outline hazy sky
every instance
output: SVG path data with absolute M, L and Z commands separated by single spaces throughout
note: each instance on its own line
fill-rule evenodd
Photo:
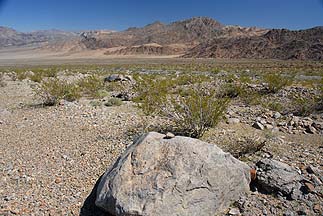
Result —
M 323 0 L 154 0 L 65 0 L 0 0 L 0 26 L 8 26 L 21 31 L 28 31 L 51 28 L 70 30 L 105 29 L 122 30 L 132 26 L 143 26 L 158 20 L 167 23 L 196 16 L 206 16 L 211 17 L 225 24 L 248 26 L 254 26 L 270 28 L 281 28 L 300 29 L 309 28 L 315 26 L 323 26 Z

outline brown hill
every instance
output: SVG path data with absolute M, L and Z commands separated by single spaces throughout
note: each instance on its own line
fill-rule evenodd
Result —
M 28 33 L 22 33 L 8 28 L 0 27 L 0 48 L 14 46 L 18 47 L 33 44 L 39 44 L 42 50 L 46 50 L 52 52 L 63 52 L 67 55 L 77 52 L 82 52 L 92 50 L 99 50 L 106 55 L 178 55 L 183 57 L 198 58 L 233 58 L 238 59 L 242 58 L 263 59 L 298 59 L 323 60 L 323 27 L 318 27 L 310 29 L 297 31 L 293 31 L 285 29 L 264 29 L 253 27 L 226 26 L 215 20 L 205 17 L 196 17 L 189 19 L 166 24 L 159 22 L 158 21 L 140 28 L 130 28 L 124 31 L 118 32 L 106 30 L 87 31 L 82 33 L 68 32 L 56 30 L 40 31 Z
M 160 22 L 156 22 L 148 25 L 142 28 L 130 28 L 125 31 L 108 34 L 82 34 L 81 42 L 89 49 L 109 48 L 122 47 L 121 49 L 113 49 L 113 51 L 107 51 L 106 54 L 109 55 L 121 54 L 123 55 L 128 54 L 133 55 L 138 54 L 161 55 L 170 55 L 183 54 L 191 48 L 203 42 L 213 38 L 254 36 L 255 35 L 264 34 L 267 30 L 256 28 L 245 28 L 237 26 L 225 26 L 218 22 L 210 18 L 202 17 L 196 17 L 187 20 L 179 21 L 167 25 Z M 156 44 L 160 47 L 152 46 L 148 44 Z
M 270 59 L 297 59 L 304 60 L 308 59 L 315 60 L 323 60 L 323 27 L 316 27 L 308 30 L 292 31 L 284 29 L 275 29 L 271 30 L 265 34 L 259 36 L 227 38 L 216 38 L 210 41 L 204 42 L 198 45 L 187 52 L 183 57 L 213 58 L 235 58 Z

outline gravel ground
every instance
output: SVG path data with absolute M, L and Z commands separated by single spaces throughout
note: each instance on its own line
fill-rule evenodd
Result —
M 132 143 L 134 132 L 141 131 L 142 124 L 147 124 L 132 103 L 128 102 L 119 107 L 92 106 L 89 100 L 83 99 L 76 103 L 68 103 L 54 107 L 36 107 L 37 101 L 34 97 L 29 81 L 7 81 L 6 87 L 0 87 L 0 170 L 1 174 L 0 189 L 0 215 L 79 215 L 82 207 L 98 179 L 128 145 Z M 244 159 L 251 165 L 260 158 L 269 153 L 275 158 L 301 170 L 310 165 L 323 169 L 323 142 L 322 135 L 301 134 L 297 135 L 278 132 L 272 142 L 267 143 L 264 150 Z M 311 212 L 314 207 L 309 205 L 316 204 L 323 207 L 322 198 L 315 198 L 312 204 L 282 201 L 273 196 L 253 192 L 248 198 L 246 210 L 246 215 L 281 215 L 294 205 Z M 244 123 L 229 125 L 222 122 L 217 128 L 209 131 L 203 139 L 216 144 L 226 150 L 230 149 L 229 143 L 235 143 L 243 137 L 258 137 L 265 140 L 266 132 L 258 130 Z M 155 119 L 152 123 L 160 123 Z
M 77 104 L 71 103 L 57 107 L 37 108 L 28 106 L 33 100 L 31 89 L 23 82 L 9 82 L 7 86 L 0 89 L 0 122 L 0 170 L 1 174 L 0 189 L 0 215 L 9 215 L 13 214 L 22 215 L 78 215 L 84 201 L 91 191 L 98 178 L 106 169 L 132 141 L 128 134 L 128 129 L 136 126 L 140 120 L 132 104 L 125 104 L 120 107 L 93 107 L 86 101 L 82 101 Z

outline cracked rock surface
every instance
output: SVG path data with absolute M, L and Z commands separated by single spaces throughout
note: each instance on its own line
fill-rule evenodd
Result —
M 165 139 L 165 135 L 153 132 L 151 132 L 138 139 L 134 144 L 130 146 L 111 168 L 104 174 L 98 186 L 97 192 L 96 205 L 102 208 L 113 215 L 213 215 L 226 209 L 233 201 L 238 200 L 240 196 L 247 194 L 249 190 L 250 175 L 249 173 L 250 169 L 248 165 L 236 159 L 228 153 L 226 153 L 216 146 L 202 141 L 190 138 L 177 136 L 171 139 Z

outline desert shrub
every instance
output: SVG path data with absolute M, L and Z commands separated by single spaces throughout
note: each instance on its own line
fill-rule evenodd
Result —
M 264 80 L 268 85 L 268 92 L 271 93 L 276 93 L 280 90 L 286 86 L 290 85 L 292 82 L 292 78 L 285 77 L 279 74 L 267 74 L 264 76 Z
M 284 107 L 280 102 L 276 101 L 272 101 L 268 103 L 263 104 L 265 105 L 263 106 L 273 111 L 282 112 Z
M 45 77 L 52 77 L 53 78 L 57 76 L 58 70 L 53 68 L 49 68 L 51 69 L 46 70 L 44 74 Z
M 39 87 L 40 88 L 35 89 L 36 94 L 41 97 L 42 100 L 44 105 L 49 105 L 47 106 L 55 105 L 62 99 L 69 101 L 74 101 L 80 98 L 81 96 L 79 87 L 77 85 L 66 82 L 68 81 L 63 81 L 56 78 L 52 79 L 50 79 L 46 81 L 42 81 Z
M 215 126 L 219 121 L 223 115 L 229 103 L 229 99 L 226 97 L 219 97 L 216 91 L 203 86 L 201 83 L 189 87 L 183 86 L 178 86 L 178 82 L 170 82 L 169 79 L 160 79 L 157 78 L 153 79 L 147 79 L 137 83 L 136 89 L 137 95 L 134 100 L 146 115 L 158 115 L 165 119 L 170 124 L 164 128 L 167 128 L 177 134 L 188 136 L 196 138 L 201 137 L 210 128 Z
M 101 90 L 104 88 L 104 84 L 102 79 L 99 77 L 95 75 L 91 75 L 79 81 L 78 84 L 82 93 L 86 95 L 87 96 L 95 98 L 99 98 L 103 95 Z
M 314 112 L 318 109 L 318 98 L 316 97 L 294 97 L 292 101 L 292 104 L 294 108 L 294 114 L 301 116 L 308 116 Z
M 6 86 L 6 84 L 4 80 L 4 73 L 0 72 L 0 87 L 2 87 Z
M 258 105 L 262 103 L 262 94 L 257 91 L 254 91 L 249 89 L 245 89 L 241 94 L 240 97 L 243 102 L 248 105 Z
M 27 78 L 27 74 L 25 70 L 21 69 L 17 69 L 13 72 L 15 72 L 16 76 L 17 79 L 21 81 Z
M 122 101 L 121 99 L 117 98 L 113 98 L 115 97 L 111 98 L 104 103 L 104 105 L 109 107 L 114 106 L 121 106 L 123 102 Z
M 172 82 L 172 86 L 180 86 L 187 85 L 198 84 L 203 82 L 210 81 L 210 78 L 208 76 L 202 75 L 197 75 L 183 74 L 185 75 L 180 75 L 175 78 L 176 79 L 169 80 L 169 82 Z
M 267 140 L 263 140 L 259 138 L 255 137 L 242 137 L 241 139 L 237 140 L 237 141 L 234 145 L 230 147 L 229 152 L 235 157 L 239 159 L 240 159 L 243 157 L 254 154 L 262 149 L 266 144 Z
M 163 106 L 162 114 L 170 119 L 174 123 L 173 128 L 176 133 L 179 134 L 196 138 L 203 136 L 206 131 L 213 127 L 217 125 L 217 124 L 223 116 L 226 109 L 229 103 L 229 98 L 216 98 L 217 95 L 215 91 L 208 91 L 201 89 L 193 89 L 190 94 L 186 97 L 177 97 L 172 99 L 168 101 L 168 105 Z
M 245 90 L 240 83 L 226 83 L 226 84 L 222 86 L 222 94 L 221 92 L 222 97 L 236 98 L 237 97 L 241 95 Z
M 117 91 L 121 91 L 123 88 L 122 84 L 119 82 L 110 82 L 105 84 L 105 89 L 109 92 Z
M 36 82 L 40 83 L 41 82 L 43 78 L 43 74 L 40 72 L 33 72 L 35 73 L 29 76 L 30 80 Z
M 143 80 L 136 85 L 135 90 L 137 92 L 137 96 L 133 99 L 133 101 L 138 103 L 139 108 L 141 108 L 145 114 L 149 115 L 160 114 L 160 107 L 166 102 L 167 96 L 168 93 L 171 86 L 168 80 L 163 79 L 165 80 L 149 80 L 147 81 Z

